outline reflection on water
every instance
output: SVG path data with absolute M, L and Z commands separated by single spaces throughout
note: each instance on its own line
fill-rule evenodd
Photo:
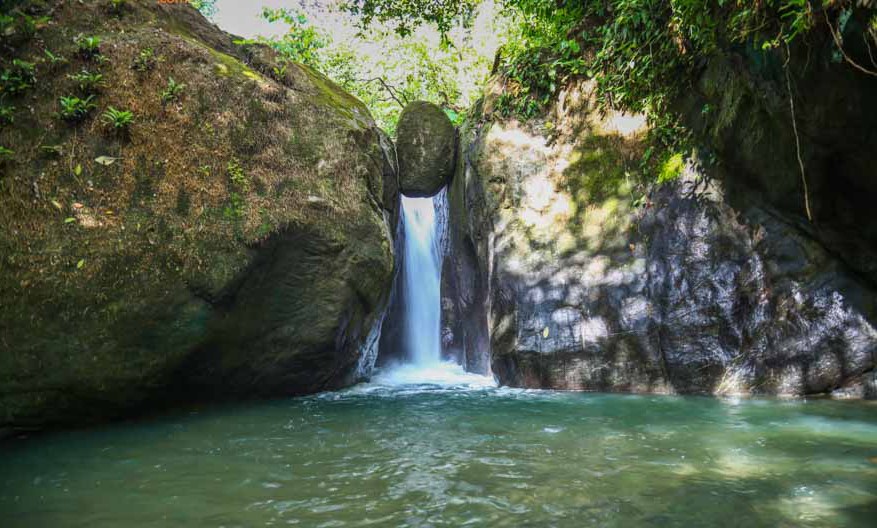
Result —
M 780 526 L 872 526 L 877 512 L 877 464 L 868 459 L 877 455 L 877 414 L 873 405 L 829 401 L 795 402 L 581 394 L 499 389 L 483 378 L 448 380 L 397 370 L 353 389 L 305 398 L 183 414 L 143 423 L 119 425 L 98 430 L 51 435 L 5 444 L 0 450 L 0 527 L 316 526 Z

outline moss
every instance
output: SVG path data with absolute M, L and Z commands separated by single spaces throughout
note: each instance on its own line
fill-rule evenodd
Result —
M 185 40 L 194 46 L 209 53 L 214 61 L 215 71 L 219 76 L 237 78 L 262 82 L 268 81 L 257 72 L 250 68 L 240 59 L 224 52 L 208 46 L 190 34 L 179 30 L 175 32 Z
M 0 299 L 0 343 L 0 393 L 11 394 L 20 387 L 35 391 L 33 399 L 0 396 L 0 424 L 32 419 L 40 423 L 111 414 L 110 405 L 135 405 L 165 382 L 184 358 L 189 361 L 220 319 L 213 303 L 230 310 L 243 272 L 266 254 L 261 245 L 293 231 L 321 237 L 340 248 L 351 247 L 349 263 L 337 265 L 330 285 L 338 287 L 318 311 L 303 309 L 302 318 L 321 317 L 326 328 L 340 325 L 332 316 L 343 303 L 359 302 L 345 297 L 351 276 L 368 276 L 366 305 L 375 306 L 374 292 L 383 291 L 380 277 L 392 267 L 381 218 L 367 202 L 368 186 L 380 180 L 380 166 L 373 161 L 377 135 L 360 133 L 372 124 L 363 105 L 324 78 L 303 68 L 292 89 L 261 76 L 237 57 L 226 36 L 185 7 L 169 8 L 137 1 L 122 19 L 104 17 L 95 3 L 58 3 L 55 22 L 28 45 L 14 51 L 26 58 L 41 55 L 44 45 L 71 60 L 68 64 L 37 65 L 41 90 L 28 93 L 26 106 L 17 104 L 15 125 L 0 127 L 0 144 L 15 150 L 15 159 L 2 166 L 0 207 Z M 95 120 L 76 127 L 57 126 L 57 97 L 70 91 L 66 75 L 82 68 L 70 36 L 78 33 L 103 35 L 108 62 L 100 67 L 108 82 L 99 99 L 100 107 L 137 108 L 138 121 L 125 143 L 104 133 Z M 258 327 L 235 354 L 270 362 L 269 353 L 289 358 L 300 344 L 284 336 L 282 348 L 246 348 L 272 330 Z M 162 105 L 158 96 L 170 76 L 190 88 L 174 105 Z M 153 48 L 159 57 L 149 75 L 130 68 L 143 47 Z M 318 265 L 307 259 L 295 264 L 322 275 L 335 255 L 326 254 Z M 42 154 L 41 145 L 62 145 L 61 155 Z M 96 156 L 117 158 L 109 167 L 94 163 Z M 334 342 L 320 343 L 317 355 L 334 348 Z M 310 195 L 325 199 L 316 205 L 309 202 Z
M 568 159 L 569 165 L 564 171 L 564 181 L 580 210 L 584 210 L 589 204 L 594 204 L 615 197 L 628 197 L 631 190 L 631 171 L 626 168 L 631 164 L 622 152 L 621 145 L 625 140 L 619 136 L 603 135 L 591 135 L 578 142 Z
M 670 182 L 676 180 L 683 172 L 685 165 L 684 156 L 680 153 L 672 153 L 661 165 L 657 180 L 659 184 Z
M 370 114 L 364 104 L 353 96 L 347 93 L 331 80 L 306 65 L 296 63 L 294 66 L 304 73 L 307 78 L 317 90 L 316 102 L 327 105 L 340 114 L 352 120 L 359 126 L 365 128 L 371 126 L 371 119 Z

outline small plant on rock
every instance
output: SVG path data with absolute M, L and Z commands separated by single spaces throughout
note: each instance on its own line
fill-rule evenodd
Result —
M 272 72 L 275 80 L 280 81 L 284 80 L 286 76 L 288 69 L 287 64 L 283 64 L 272 68 Z
M 9 159 L 14 155 L 14 151 L 4 146 L 0 146 L 0 160 L 5 160 Z
M 132 111 L 120 110 L 111 106 L 104 112 L 103 117 L 104 121 L 118 131 L 125 131 L 134 122 L 134 115 Z
M 248 191 L 250 183 L 246 173 L 244 171 L 237 159 L 233 159 L 227 163 L 227 170 L 231 184 L 244 191 Z
M 0 125 L 10 124 L 14 122 L 14 115 L 13 115 L 15 108 L 14 106 L 0 104 Z
M 110 12 L 118 16 L 122 14 L 126 6 L 126 0 L 110 0 L 108 7 Z
M 69 78 L 77 83 L 81 91 L 86 95 L 98 93 L 104 84 L 103 74 L 98 73 L 94 73 L 84 69 L 80 72 L 72 75 L 68 75 Z
M 84 36 L 80 35 L 75 41 L 80 55 L 86 59 L 94 59 L 100 55 L 100 49 L 101 39 L 96 36 Z
M 31 38 L 36 35 L 37 31 L 45 27 L 51 19 L 47 16 L 33 16 L 26 14 L 22 14 L 19 25 L 22 33 L 26 38 Z
M 132 65 L 133 69 L 140 72 L 145 72 L 151 70 L 155 65 L 155 56 L 152 48 L 144 48 L 139 52 Z
M 0 37 L 7 37 L 13 35 L 15 32 L 15 17 L 8 14 L 0 14 Z
M 14 59 L 10 68 L 4 69 L 0 74 L 0 90 L 4 94 L 15 95 L 33 87 L 36 83 L 35 68 L 34 64 L 24 61 L 18 59 Z
M 60 64 L 64 64 L 68 62 L 67 59 L 62 56 L 52 53 L 49 49 L 45 49 L 44 52 L 45 57 L 45 61 L 53 65 Z
M 234 220 L 242 218 L 246 212 L 246 202 L 239 192 L 231 192 L 229 196 L 229 202 L 227 206 L 223 208 L 223 216 L 229 220 Z
M 97 105 L 93 102 L 94 96 L 90 95 L 83 99 L 74 96 L 66 97 L 61 97 L 60 102 L 61 108 L 60 117 L 66 121 L 75 122 L 84 119 Z
M 160 96 L 162 103 L 166 104 L 170 102 L 178 100 L 180 95 L 185 88 L 185 84 L 177 83 L 173 78 L 169 78 L 166 88 L 162 90 Z

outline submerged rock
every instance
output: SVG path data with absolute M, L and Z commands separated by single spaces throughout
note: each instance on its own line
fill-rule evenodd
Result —
M 389 221 L 398 209 L 395 161 L 391 145 L 376 127 L 365 106 L 323 76 L 302 65 L 290 64 L 278 75 L 273 51 L 263 46 L 239 46 L 188 5 L 129 1 L 120 16 L 105 16 L 100 3 L 63 3 L 51 10 L 52 23 L 15 54 L 31 61 L 47 48 L 70 59 L 69 64 L 39 64 L 40 88 L 12 102 L 18 109 L 14 126 L 0 129 L 0 143 L 22 154 L 4 165 L 0 205 L 0 429 L 98 421 L 179 401 L 298 394 L 339 387 L 354 382 L 361 349 L 371 346 L 392 280 L 393 245 Z M 57 94 L 73 89 L 65 76 L 93 64 L 78 56 L 70 34 L 100 35 L 106 86 L 96 102 L 134 111 L 135 120 L 126 139 L 103 130 L 97 115 L 75 125 L 57 120 Z M 172 100 L 163 102 L 160 96 L 171 78 L 186 87 Z M 144 53 L 156 59 L 141 68 L 131 67 Z M 25 156 L 44 145 L 56 146 L 44 155 Z M 39 183 L 40 196 L 33 195 L 31 182 Z M 97 162 L 102 156 L 115 160 L 108 164 Z
M 447 116 L 438 106 L 428 102 L 418 101 L 407 105 L 400 116 L 397 131 L 397 147 L 402 193 L 408 196 L 419 197 L 431 196 L 435 194 L 450 181 L 454 171 L 454 164 L 456 133 L 453 125 Z

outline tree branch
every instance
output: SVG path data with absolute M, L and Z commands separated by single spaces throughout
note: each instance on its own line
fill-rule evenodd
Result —
M 868 75 L 877 76 L 877 71 L 873 71 L 861 66 L 848 56 L 843 47 L 839 33 L 836 31 L 829 18 L 826 10 L 822 10 L 830 32 L 834 41 L 842 55 L 849 64 L 860 71 Z
M 801 152 L 800 140 L 797 128 L 796 119 L 789 64 L 791 57 L 788 41 L 786 43 L 787 59 L 784 66 L 787 84 L 793 129 L 795 138 L 797 159 L 800 168 L 802 184 L 803 184 L 805 210 L 809 221 L 812 222 L 812 216 L 809 199 L 809 192 L 805 174 L 805 170 Z
M 366 84 L 374 82 L 379 82 L 394 101 L 398 103 L 403 109 L 409 102 L 403 93 L 394 88 L 386 82 L 383 78 L 379 77 L 360 81 Z

